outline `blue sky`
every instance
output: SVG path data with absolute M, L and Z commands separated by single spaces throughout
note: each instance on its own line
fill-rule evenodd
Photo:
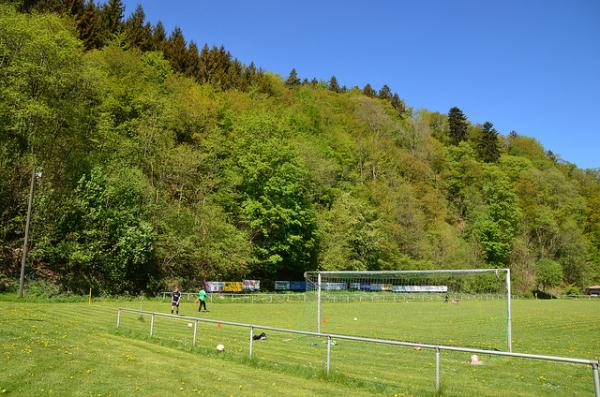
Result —
M 223 45 L 244 64 L 253 61 L 262 68 L 286 76 L 294 66 L 301 77 L 328 79 L 335 74 L 340 84 L 364 86 L 368 81 L 377 89 L 386 82 L 414 109 L 424 108 L 445 113 L 453 106 L 459 106 L 473 123 L 492 121 L 499 132 L 506 134 L 512 130 L 538 139 L 548 149 L 583 168 L 600 168 L 600 47 L 600 0 L 553 1 L 513 0 L 484 1 L 480 0 L 394 1 L 316 1 L 288 2 L 283 0 L 237 1 L 212 1 L 190 0 L 168 1 L 125 1 L 127 15 L 141 2 L 148 20 L 154 23 L 160 19 L 169 32 L 176 26 L 181 27 L 187 40 L 195 40 L 198 44 Z

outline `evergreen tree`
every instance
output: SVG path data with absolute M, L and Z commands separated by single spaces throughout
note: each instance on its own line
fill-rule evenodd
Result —
M 397 93 L 395 93 L 391 99 L 391 103 L 394 109 L 402 116 L 406 112 L 406 108 L 404 102 L 402 101 Z
M 466 140 L 467 136 L 467 119 L 461 110 L 457 107 L 452 107 L 449 111 L 448 116 L 449 134 L 452 145 L 457 145 L 462 141 Z
M 186 68 L 184 72 L 186 75 L 191 76 L 197 79 L 199 74 L 200 61 L 198 48 L 195 42 L 191 41 L 188 47 L 187 52 L 187 58 L 185 64 Z
M 135 10 L 125 22 L 124 27 L 125 36 L 128 43 L 143 50 L 148 50 L 151 46 L 152 38 L 151 25 L 148 23 L 145 24 L 145 14 L 141 5 L 138 4 Z
M 154 50 L 163 50 L 167 39 L 166 33 L 163 24 L 159 20 L 153 29 L 152 36 L 152 45 Z
M 379 99 L 383 99 L 391 101 L 393 97 L 391 90 L 387 84 L 384 84 L 382 88 L 380 90 L 378 94 Z
M 63 0 L 0 0 L 0 3 L 6 3 L 15 5 L 19 12 L 28 13 L 37 12 L 42 13 L 46 12 L 59 13 L 64 13 L 66 10 L 66 8 Z
M 82 0 L 65 0 L 63 1 L 64 7 L 64 12 L 72 16 L 78 16 L 83 12 L 84 8 L 84 1 Z
M 252 61 L 248 66 L 243 69 L 241 81 L 240 86 L 241 91 L 245 91 L 252 86 L 255 82 L 257 78 L 258 71 L 255 65 Z
M 233 63 L 230 53 L 222 46 L 218 48 L 213 46 L 209 51 L 205 45 L 200 55 L 200 75 L 207 80 L 204 80 L 222 89 L 227 89 L 230 84 L 230 69 Z
M 316 88 L 319 84 L 318 80 L 316 78 L 312 78 L 312 80 L 310 82 L 311 87 Z
M 200 65 L 199 76 L 198 81 L 202 83 L 208 82 L 209 75 L 210 55 L 210 50 L 206 42 L 200 53 Z
M 121 0 L 109 0 L 102 8 L 102 16 L 104 27 L 108 34 L 114 34 L 120 32 L 122 28 L 123 23 L 123 19 L 125 8 Z
M 373 98 L 377 96 L 377 94 L 376 92 L 368 82 L 363 89 L 363 94 L 369 97 Z
M 296 87 L 301 84 L 300 83 L 300 79 L 299 79 L 295 68 L 292 68 L 288 77 L 285 84 L 288 88 L 292 88 Z
M 334 76 L 332 76 L 329 82 L 328 87 L 329 90 L 334 92 L 339 93 L 340 91 L 340 87 L 338 83 L 337 78 Z
M 174 71 L 181 73 L 185 73 L 187 69 L 188 51 L 187 53 L 186 43 L 180 28 L 176 27 L 166 43 L 164 51 L 165 57 L 171 64 Z
M 478 139 L 476 147 L 479 157 L 482 161 L 490 163 L 496 162 L 500 156 L 499 146 L 498 139 L 498 135 L 497 131 L 493 128 L 493 124 L 489 122 L 485 122 L 482 127 L 481 134 Z
M 85 6 L 77 21 L 77 28 L 80 38 L 83 42 L 86 49 L 90 50 L 91 49 L 103 47 L 104 42 L 102 21 L 101 16 L 93 1 L 94 0 L 89 0 Z
M 243 71 L 243 67 L 242 63 L 238 60 L 234 59 L 227 70 L 227 76 L 226 85 L 222 87 L 226 89 L 237 88 L 241 88 L 242 83 Z

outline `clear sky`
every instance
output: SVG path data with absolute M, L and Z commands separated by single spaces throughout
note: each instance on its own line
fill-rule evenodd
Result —
M 258 66 L 286 77 L 292 67 L 296 68 L 300 76 L 327 80 L 334 74 L 341 84 L 364 86 L 368 81 L 378 90 L 385 82 L 414 109 L 424 108 L 445 113 L 453 106 L 459 106 L 473 123 L 492 122 L 500 133 L 506 134 L 512 130 L 538 139 L 548 149 L 583 168 L 600 168 L 600 0 L 435 0 L 410 1 L 316 0 L 291 1 L 271 0 L 207 1 L 203 0 L 147 1 L 124 0 L 129 15 L 140 2 L 152 24 L 160 19 L 169 33 L 176 26 L 181 27 L 187 40 L 194 40 L 199 44 L 222 45 L 245 64 L 254 61 Z

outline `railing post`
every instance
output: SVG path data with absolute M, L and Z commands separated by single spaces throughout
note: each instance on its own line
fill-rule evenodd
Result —
M 250 326 L 250 330 L 249 345 L 249 357 L 251 360 L 253 353 L 253 342 L 254 330 L 253 326 Z
M 150 333 L 150 337 L 154 336 L 153 335 L 154 323 L 155 316 L 154 313 L 152 313 L 151 318 Z
M 331 347 L 331 337 L 329 334 L 327 337 L 327 367 L 326 371 L 328 376 L 330 372 L 330 365 Z
M 118 308 L 117 318 L 117 322 L 116 327 L 118 328 L 120 325 L 120 319 L 121 311 L 121 307 Z
M 506 269 L 506 277 L 507 299 L 507 337 L 508 351 L 512 353 L 512 325 L 511 302 L 511 288 L 510 269 Z
M 317 332 L 320 333 L 320 327 L 321 317 L 320 319 L 321 313 L 320 314 L 321 308 L 321 273 L 318 273 L 317 282 Z
M 595 389 L 595 395 L 596 397 L 600 397 L 600 383 L 598 369 L 598 363 L 593 363 L 592 365 L 594 381 Z
M 436 347 L 436 385 L 435 387 L 436 393 L 440 391 L 440 348 L 438 347 Z
M 196 345 L 197 331 L 198 320 L 195 320 L 193 334 L 193 346 L 195 346 Z

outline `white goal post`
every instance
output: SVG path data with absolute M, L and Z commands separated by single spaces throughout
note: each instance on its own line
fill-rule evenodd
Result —
M 498 279 L 501 273 L 505 273 L 506 296 L 507 304 L 506 310 L 507 316 L 506 330 L 508 351 L 512 353 L 512 330 L 511 297 L 510 269 L 506 268 L 500 269 L 456 269 L 408 270 L 386 271 L 310 271 L 304 273 L 307 284 L 307 291 L 312 290 L 316 292 L 317 318 L 317 332 L 321 333 L 321 300 L 322 290 L 364 290 L 362 285 L 370 285 L 361 283 L 364 279 L 379 280 L 385 280 L 386 284 L 375 283 L 379 291 L 408 292 L 412 291 L 429 292 L 447 292 L 449 290 L 434 286 L 404 286 L 395 284 L 394 281 L 413 276 L 419 277 L 454 276 L 467 275 L 477 273 L 494 273 Z M 333 279 L 338 280 L 343 279 L 344 283 L 328 281 Z

